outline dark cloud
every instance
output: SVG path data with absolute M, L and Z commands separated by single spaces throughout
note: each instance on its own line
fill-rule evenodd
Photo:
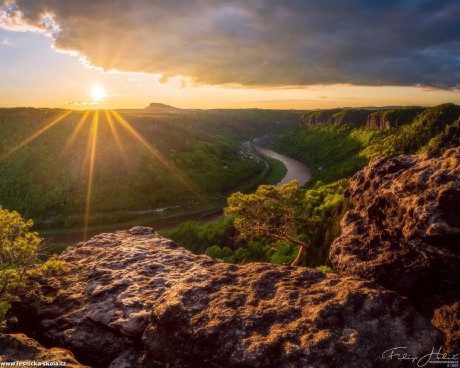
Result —
M 229 83 L 259 86 L 302 85 L 340 83 L 368 85 L 419 85 L 443 88 L 458 88 L 460 84 L 460 2 L 456 0 L 374 0 L 319 0 L 315 1 L 301 0 L 168 0 L 16 0 L 13 5 L 7 0 L 9 10 L 0 15 L 0 22 L 6 28 L 37 27 L 52 34 L 57 48 L 76 51 L 87 57 L 91 64 L 108 69 L 139 72 L 162 73 L 167 76 L 183 75 L 191 77 L 198 83 L 224 84 Z

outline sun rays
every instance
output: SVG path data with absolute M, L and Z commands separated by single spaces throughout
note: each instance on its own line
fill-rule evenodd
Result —
M 105 116 L 108 123 L 113 136 L 116 142 L 119 152 L 126 167 L 130 166 L 129 165 L 127 156 L 116 127 L 111 114 L 108 110 L 105 110 Z
M 99 120 L 99 111 L 97 110 L 93 113 L 93 117 L 90 135 L 88 137 L 88 141 L 90 149 L 89 163 L 88 168 L 88 178 L 86 198 L 86 204 L 84 222 L 84 238 L 86 241 L 87 236 L 89 221 L 91 200 L 91 196 L 93 187 L 94 171 L 95 162 L 96 156 L 97 143 L 97 139 Z
M 166 157 L 151 144 L 129 123 L 115 110 L 111 110 L 110 112 L 125 130 L 140 143 L 144 146 L 144 147 L 156 160 L 160 164 L 168 171 L 180 181 L 195 197 L 200 198 L 200 193 L 199 189 L 192 183 L 177 169 L 173 163 L 169 161 Z
M 36 132 L 18 144 L 6 153 L 0 157 L 0 161 L 10 156 L 15 152 L 27 145 L 47 131 L 54 126 L 60 122 L 69 115 L 70 115 L 72 111 L 66 111 L 52 121 Z
M 98 110 L 82 112 L 65 111 L 54 119 L 1 155 L 0 160 L 13 159 L 16 153 L 60 123 L 67 124 L 68 133 L 68 139 L 63 141 L 61 160 L 66 163 L 70 155 L 80 152 L 81 171 L 79 175 L 81 188 L 82 202 L 84 195 L 83 230 L 86 241 L 92 213 L 97 207 L 93 204 L 94 188 L 97 181 L 98 160 L 104 159 L 97 147 L 104 143 L 106 152 L 115 149 L 119 155 L 112 155 L 113 160 L 122 162 L 121 170 L 131 168 L 130 161 L 134 152 L 128 149 L 129 145 L 126 140 L 128 137 L 131 141 L 131 147 L 134 142 L 141 146 L 152 158 L 155 162 L 169 173 L 176 183 L 184 187 L 197 198 L 201 199 L 200 190 L 166 157 L 129 122 L 115 110 L 106 110 L 102 113 Z
M 70 147 L 73 143 L 82 129 L 90 113 L 90 111 L 89 110 L 85 111 L 85 112 L 80 120 L 77 125 L 69 139 L 64 149 L 66 149 Z

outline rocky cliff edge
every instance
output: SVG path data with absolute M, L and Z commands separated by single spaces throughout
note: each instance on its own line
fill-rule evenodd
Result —
M 414 310 L 406 299 L 371 282 L 354 277 L 323 273 L 315 270 L 258 263 L 237 266 L 226 264 L 208 257 L 195 255 L 153 232 L 151 228 L 133 228 L 132 230 L 100 235 L 70 248 L 59 257 L 66 262 L 66 270 L 61 276 L 38 280 L 43 291 L 52 301 L 47 303 L 40 299 L 24 300 L 14 305 L 10 314 L 10 328 L 24 332 L 46 346 L 64 347 L 72 352 L 81 363 L 96 367 L 326 367 L 387 367 L 388 363 L 382 357 L 383 350 L 406 345 L 408 353 L 417 354 L 431 350 L 432 346 L 442 343 L 442 336 L 431 324 Z

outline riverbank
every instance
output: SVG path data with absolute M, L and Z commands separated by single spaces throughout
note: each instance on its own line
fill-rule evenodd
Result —
M 210 222 L 216 220 L 222 216 L 222 210 L 226 203 L 226 196 L 214 201 L 182 207 L 172 208 L 165 212 L 159 213 L 154 211 L 141 216 L 137 216 L 126 221 L 106 224 L 91 225 L 86 233 L 82 228 L 57 229 L 47 230 L 40 233 L 49 243 L 71 244 L 82 241 L 90 237 L 103 232 L 128 229 L 137 225 L 153 227 L 156 230 L 167 230 L 176 227 L 182 223 L 187 221 Z M 261 174 L 247 182 L 243 184 L 235 190 L 244 191 L 249 191 L 258 185 L 263 183 L 280 185 L 295 179 L 302 185 L 310 179 L 310 169 L 303 164 L 285 155 L 280 154 L 266 147 L 253 146 L 249 146 L 246 153 L 255 157 L 253 158 L 264 162 L 265 168 Z
M 297 160 L 283 154 L 274 151 L 268 148 L 261 146 L 256 146 L 255 149 L 260 153 L 266 156 L 279 161 L 286 167 L 286 172 L 283 178 L 275 184 L 278 186 L 289 182 L 293 180 L 297 180 L 301 186 L 302 186 L 310 180 L 312 175 L 310 168 L 301 162 Z

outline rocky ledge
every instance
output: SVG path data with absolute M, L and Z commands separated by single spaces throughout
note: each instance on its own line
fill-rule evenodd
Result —
M 39 280 L 43 293 L 53 301 L 47 302 L 33 298 L 14 304 L 10 312 L 10 329 L 23 331 L 44 345 L 64 347 L 73 352 L 79 361 L 94 367 L 309 367 L 389 367 L 381 356 L 384 350 L 397 346 L 406 346 L 408 352 L 415 355 L 430 351 L 433 346 L 442 343 L 441 334 L 413 309 L 406 299 L 371 282 L 354 277 L 323 273 L 315 270 L 258 263 L 237 266 L 223 263 L 205 256 L 195 255 L 156 234 L 149 228 L 133 228 L 132 230 L 100 235 L 70 248 L 59 257 L 66 262 L 66 270 L 61 276 Z
M 330 259 L 339 272 L 372 280 L 391 289 L 413 297 L 424 298 L 436 292 L 451 290 L 459 285 L 460 277 L 460 148 L 452 148 L 434 157 L 430 154 L 407 156 L 376 160 L 354 177 L 350 185 L 348 195 L 354 208 L 346 214 L 342 220 L 342 235 L 335 240 L 330 251 Z
M 61 365 L 64 363 L 66 367 L 75 368 L 89 368 L 77 362 L 72 353 L 64 349 L 56 348 L 46 349 L 34 340 L 23 334 L 4 334 L 0 333 L 0 362 L 16 362 L 20 361 L 25 362 L 48 362 L 51 364 L 54 362 Z
M 354 208 L 345 215 L 341 223 L 342 235 L 333 242 L 330 251 L 330 259 L 334 267 L 342 274 L 358 276 L 377 283 L 408 297 L 416 308 L 433 320 L 433 324 L 440 328 L 448 337 L 447 348 L 452 351 L 460 348 L 459 327 L 460 277 L 460 148 L 458 144 L 458 128 L 452 127 L 433 150 L 421 155 L 404 156 L 388 159 L 378 159 L 354 176 L 347 194 Z

